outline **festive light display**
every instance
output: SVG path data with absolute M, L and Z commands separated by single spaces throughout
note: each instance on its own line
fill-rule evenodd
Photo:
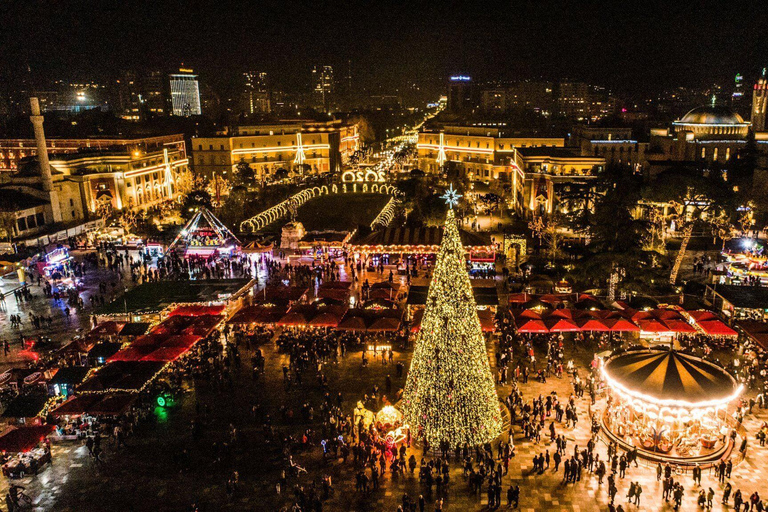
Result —
M 499 435 L 502 429 L 502 420 L 497 396 L 464 257 L 465 252 L 460 240 L 453 209 L 449 209 L 442 244 L 438 254 L 424 314 L 401 405 L 405 417 L 404 421 L 415 435 L 422 437 L 435 447 L 442 441 L 447 441 L 451 447 L 466 443 L 473 446 L 489 442 Z

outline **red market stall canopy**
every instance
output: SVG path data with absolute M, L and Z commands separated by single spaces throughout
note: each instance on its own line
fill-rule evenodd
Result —
M 570 320 L 564 318 L 550 317 L 544 322 L 550 332 L 577 332 L 581 331 L 580 327 L 574 322 Z
M 362 316 L 345 316 L 337 326 L 337 330 L 360 331 L 366 331 L 366 323 Z
M 610 328 L 603 322 L 605 321 L 595 318 L 582 318 L 577 322 L 579 326 L 581 331 L 592 331 L 603 332 L 610 331 Z
M 511 293 L 508 300 L 509 304 L 515 304 L 520 305 L 525 303 L 531 300 L 533 296 L 527 293 Z
M 738 332 L 719 320 L 715 319 L 716 320 L 699 321 L 698 325 L 706 334 L 714 336 L 738 336 Z
M 335 314 L 331 312 L 324 312 L 319 314 L 310 320 L 308 325 L 315 327 L 336 327 L 340 323 L 342 316 Z
M 86 334 L 86 338 L 94 339 L 95 340 L 105 336 L 110 336 L 117 335 L 121 330 L 125 324 L 124 322 L 107 321 L 101 323 L 89 332 Z
M 12 426 L 0 433 L 0 451 L 7 453 L 17 453 L 28 452 L 37 446 L 55 428 L 53 425 L 42 425 L 38 426 Z
M 525 319 L 523 323 L 518 326 L 517 331 L 523 333 L 548 333 L 549 331 L 547 327 L 542 320 L 532 319 Z
M 346 306 L 334 305 L 322 305 L 321 300 L 315 303 L 309 304 L 294 305 L 277 323 L 277 325 L 294 327 L 299 326 L 330 327 L 336 327 L 341 320 L 348 308 Z
M 736 336 L 738 335 L 737 331 L 728 326 L 713 313 L 705 310 L 699 310 L 686 312 L 696 323 L 700 329 L 709 335 L 716 336 Z
M 99 369 L 77 388 L 79 392 L 111 392 L 115 391 L 138 392 L 151 381 L 166 367 L 168 363 L 156 361 L 113 361 Z
M 670 329 L 664 324 L 658 320 L 654 319 L 643 319 L 635 321 L 640 328 L 640 332 L 644 332 L 659 333 L 670 332 Z
M 628 320 L 623 318 L 616 318 L 610 319 L 603 320 L 609 328 L 611 332 L 636 332 L 640 331 L 640 327 Z
M 394 332 L 400 328 L 402 312 L 397 309 L 365 310 L 366 309 L 355 308 L 347 311 L 336 329 L 342 330 L 359 331 L 384 332 Z
M 50 412 L 54 417 L 69 416 L 79 416 L 84 414 L 92 416 L 116 416 L 122 414 L 127 411 L 137 398 L 137 394 L 125 393 L 110 393 L 106 394 L 88 394 L 73 396 Z
M 299 286 L 266 286 L 264 289 L 254 294 L 254 302 L 258 304 L 284 300 L 290 303 L 296 302 L 306 295 L 309 289 L 307 287 Z
M 400 319 L 391 317 L 380 317 L 373 321 L 367 330 L 375 332 L 394 332 L 398 330 L 400 326 Z
M 318 287 L 316 296 L 319 298 L 329 298 L 346 301 L 350 295 L 351 282 L 345 281 L 328 281 L 330 282 L 325 282 Z
M 247 306 L 238 311 L 228 322 L 230 324 L 271 324 L 275 323 L 287 313 L 287 300 L 283 304 L 267 303 Z

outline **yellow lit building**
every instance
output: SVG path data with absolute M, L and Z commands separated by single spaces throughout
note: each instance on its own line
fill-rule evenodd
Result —
M 115 209 L 129 208 L 134 209 L 145 209 L 176 197 L 175 179 L 178 174 L 188 168 L 188 162 L 184 141 L 180 140 L 148 151 L 103 151 L 90 153 L 79 153 L 50 156 L 50 163 L 53 169 L 60 172 L 70 181 L 79 183 L 84 207 L 89 212 L 96 212 L 103 203 Z
M 499 128 L 485 127 L 446 126 L 441 130 L 423 129 L 419 134 L 417 147 L 419 168 L 427 173 L 438 173 L 447 165 L 455 165 L 472 181 L 481 181 L 489 184 L 498 181 L 510 185 L 513 191 L 511 206 L 522 212 L 551 213 L 556 203 L 557 189 L 583 185 L 593 179 L 606 163 L 602 157 L 582 157 L 578 151 L 565 148 L 565 139 L 555 137 L 508 137 Z
M 254 171 L 257 180 L 264 180 L 282 168 L 302 174 L 320 174 L 340 171 L 346 160 L 360 147 L 357 124 L 345 124 L 340 121 L 318 122 L 296 122 L 237 127 L 233 134 L 210 137 L 197 137 L 192 139 L 193 166 L 196 172 L 209 177 L 215 174 L 230 176 L 240 162 L 248 163 Z

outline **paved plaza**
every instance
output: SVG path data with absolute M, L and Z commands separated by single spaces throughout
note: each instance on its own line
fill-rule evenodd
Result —
M 324 462 L 317 442 L 320 424 L 301 421 L 298 410 L 305 401 L 318 409 L 323 397 L 313 378 L 287 389 L 283 383 L 282 367 L 288 364 L 288 355 L 279 351 L 273 341 L 260 346 L 266 359 L 265 375 L 254 379 L 248 363 L 252 352 L 241 346 L 243 364 L 235 370 L 232 386 L 223 388 L 206 382 L 185 382 L 185 395 L 176 408 L 154 410 L 151 420 L 140 425 L 127 441 L 128 446 L 117 449 L 109 438 L 105 440 L 105 464 L 97 465 L 80 442 L 62 442 L 53 446 L 53 463 L 35 476 L 28 476 L 18 481 L 34 499 L 34 509 L 43 511 L 154 510 L 187 510 L 194 502 L 202 510 L 229 510 L 278 511 L 294 503 L 294 485 L 308 487 L 328 474 L 333 480 L 333 497 L 323 502 L 323 510 L 364 511 L 396 511 L 405 492 L 414 500 L 422 493 L 431 512 L 438 498 L 444 499 L 443 510 L 487 510 L 486 488 L 478 495 L 472 495 L 459 463 L 451 458 L 450 482 L 441 496 L 419 483 L 418 476 L 385 474 L 378 490 L 365 494 L 355 490 L 355 468 L 350 460 Z M 518 425 L 515 429 L 516 454 L 503 481 L 503 509 L 507 509 L 506 489 L 515 483 L 521 487 L 520 509 L 528 511 L 549 510 L 608 510 L 607 481 L 601 485 L 596 477 L 585 471 L 580 482 L 564 485 L 562 469 L 556 474 L 551 468 L 541 475 L 533 473 L 532 457 L 546 451 L 555 452 L 546 435 L 539 444 L 524 440 Z M 405 385 L 405 376 L 396 379 L 394 367 L 378 358 L 364 368 L 360 351 L 352 350 L 337 363 L 326 363 L 322 369 L 328 380 L 330 396 L 342 392 L 344 411 L 350 413 L 359 399 L 377 384 L 383 389 L 387 375 L 393 379 L 393 392 Z M 661 482 L 656 481 L 655 468 L 642 466 L 629 469 L 625 479 L 617 479 L 617 502 L 626 510 L 672 510 L 661 498 Z M 744 424 L 752 434 L 746 459 L 735 466 L 730 483 L 747 497 L 754 491 L 768 490 L 761 476 L 768 461 L 768 448 L 759 447 L 753 436 L 762 421 L 768 421 L 768 410 L 757 410 Z M 311 446 L 293 454 L 294 461 L 309 470 L 277 492 L 275 485 L 287 463 L 277 441 L 267 444 L 262 427 L 264 414 L 269 414 L 279 434 L 299 439 L 309 429 L 316 432 Z M 564 401 L 573 391 L 568 378 L 552 378 L 545 384 L 532 380 L 520 386 L 525 401 L 554 392 Z M 574 430 L 558 424 L 557 432 L 566 434 L 569 453 L 577 445 L 584 448 L 589 438 L 588 398 L 576 400 L 580 421 Z M 695 510 L 698 490 L 689 474 L 678 476 L 685 488 L 683 510 Z M 723 486 L 706 470 L 701 487 L 716 490 L 715 510 L 730 510 L 719 504 Z M 626 494 L 630 481 L 639 481 L 644 490 L 640 508 L 627 503 Z M 582 367 L 592 358 L 591 349 L 574 349 L 566 342 L 566 359 L 572 358 Z M 87 317 L 73 317 L 67 325 L 62 317 L 53 333 L 67 338 L 63 330 L 87 325 Z M 36 297 L 33 302 L 17 306 L 25 314 L 47 306 L 56 313 L 52 300 Z M 230 498 L 225 491 L 225 481 L 236 470 L 240 478 L 239 490 Z M 238 429 L 238 440 L 234 449 L 223 454 L 221 447 L 227 440 L 231 424 Z M 202 437 L 194 442 L 190 427 L 193 420 L 202 423 Z M 401 361 L 408 365 L 413 350 L 395 351 L 395 362 Z M 497 387 L 500 398 L 508 396 L 510 385 Z M 367 273 L 371 282 L 387 277 L 388 268 L 383 275 Z M 280 411 L 283 405 L 297 413 L 284 417 Z M 489 342 L 488 351 L 493 366 L 495 345 Z M 604 443 L 596 448 L 603 459 L 608 448 Z M 3 322 L 3 336 L 13 335 L 7 323 Z M 255 404 L 262 408 L 258 419 L 251 412 Z M 409 450 L 420 460 L 421 454 L 415 447 Z M 12 296 L 6 314 L 13 314 Z M 3 479 L 1 492 L 5 492 L 8 481 Z M 94 279 L 113 278 L 105 273 Z

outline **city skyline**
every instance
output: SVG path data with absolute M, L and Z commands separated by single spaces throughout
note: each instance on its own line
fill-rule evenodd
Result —
M 267 3 L 252 11 L 243 4 L 239 9 L 244 22 L 233 25 L 228 17 L 200 16 L 206 5 L 195 11 L 135 4 L 107 10 L 95 9 L 90 1 L 70 2 L 67 9 L 15 4 L 2 7 L 5 18 L 13 21 L 0 37 L 5 52 L 0 57 L 0 66 L 12 81 L 23 69 L 31 69 L 33 76 L 47 79 L 113 76 L 123 69 L 150 68 L 169 70 L 185 61 L 216 89 L 224 90 L 235 85 L 241 72 L 257 68 L 270 73 L 276 86 L 291 91 L 305 89 L 311 82 L 311 67 L 320 63 L 346 71 L 349 62 L 357 85 L 371 90 L 383 82 L 401 87 L 409 81 L 438 81 L 454 73 L 468 73 L 479 80 L 550 79 L 565 78 L 633 92 L 653 93 L 664 87 L 704 85 L 742 74 L 748 82 L 765 65 L 768 43 L 758 35 L 768 20 L 758 6 L 735 6 L 715 4 L 673 5 L 658 10 L 652 5 L 614 5 L 597 3 L 577 10 L 552 3 L 546 7 L 497 1 L 482 11 L 467 3 L 445 13 L 435 6 L 386 4 L 372 8 L 327 3 L 301 7 L 293 11 L 277 3 Z M 24 34 L 37 33 L 34 43 Z M 286 23 L 298 17 L 306 23 Z M 220 51 L 224 45 L 234 51 Z M 237 51 L 249 47 L 256 51 Z

